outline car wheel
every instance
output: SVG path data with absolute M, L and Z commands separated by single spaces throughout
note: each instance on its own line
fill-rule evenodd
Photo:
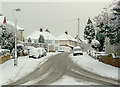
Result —
M 76 54 L 73 54 L 73 56 L 76 56 Z
M 40 58 L 41 58 L 41 56 L 37 57 Z

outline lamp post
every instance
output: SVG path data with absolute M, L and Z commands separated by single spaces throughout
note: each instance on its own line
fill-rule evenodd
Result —
M 13 15 L 15 19 L 15 55 L 14 62 L 14 66 L 17 66 L 17 19 L 14 13 L 16 11 L 17 12 L 21 10 L 18 8 L 15 9 L 13 9 Z
M 78 46 L 79 44 L 79 23 L 80 19 L 78 17 Z

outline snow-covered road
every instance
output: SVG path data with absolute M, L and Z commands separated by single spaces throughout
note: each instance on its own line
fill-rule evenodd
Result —
M 76 79 L 75 77 L 71 77 L 71 75 L 74 76 L 76 76 L 74 72 L 75 72 L 78 73 L 83 71 L 79 70 L 80 69 L 84 69 L 94 73 L 98 75 L 99 77 L 99 75 L 115 79 L 118 79 L 118 68 L 108 65 L 102 63 L 97 60 L 94 59 L 87 55 L 85 52 L 83 56 L 72 56 L 72 54 L 69 55 L 69 58 L 73 60 L 74 63 L 83 68 L 77 69 L 78 67 L 74 70 L 70 73 L 65 69 L 70 68 L 69 65 L 74 68 L 75 69 L 75 67 L 74 65 L 70 65 L 72 62 L 69 62 L 72 60 L 66 59 L 68 57 L 63 54 L 61 55 L 61 59 L 58 57 L 57 57 L 58 59 L 51 57 L 51 60 L 49 57 L 52 55 L 59 54 L 57 53 L 48 53 L 48 56 L 44 57 L 40 59 L 36 59 L 28 58 L 28 56 L 19 58 L 18 66 L 16 67 L 13 66 L 13 60 L 10 60 L 1 65 L 0 66 L 0 83 L 1 85 L 6 84 L 12 83 L 22 77 L 36 69 L 38 69 L 43 66 L 40 65 L 46 66 L 47 63 L 44 62 L 49 59 L 49 60 L 48 64 L 52 64 L 51 69 L 50 67 L 50 72 L 54 72 L 56 70 L 58 73 L 56 75 L 60 72 L 61 74 L 61 70 L 66 73 L 68 74 L 64 75 L 62 73 L 62 75 L 58 80 L 52 83 L 49 84 L 52 85 L 96 85 L 97 83 L 86 81 L 84 81 L 88 79 L 80 80 L 78 82 L 78 78 L 77 80 Z M 29 81 L 23 85 L 27 85 L 33 84 L 37 83 L 33 81 Z M 82 78 L 81 77 L 81 74 L 79 73 L 78 77 Z M 46 75 L 50 74 L 51 73 L 46 73 Z M 62 66 L 65 66 L 63 69 Z M 39 67 L 39 68 L 37 67 L 38 65 Z M 76 71 L 76 70 L 79 71 L 77 72 Z M 84 75 L 83 73 L 82 75 Z M 43 64 L 44 63 L 46 64 Z M 52 76 L 52 73 L 51 74 Z M 43 77 L 44 79 L 44 76 Z M 36 80 L 37 82 L 37 79 Z
M 85 81 L 89 83 L 94 83 L 104 85 L 117 85 L 118 83 L 118 81 L 113 79 L 107 78 L 94 73 L 90 72 L 86 70 L 85 70 L 79 66 L 74 62 L 73 62 L 71 58 L 70 58 L 68 53 L 60 53 L 62 54 L 58 54 L 51 57 L 43 64 L 42 65 L 37 67 L 34 71 L 27 75 L 28 76 L 23 77 L 15 82 L 14 82 L 9 85 L 22 85 L 20 84 L 25 85 L 49 85 L 59 80 L 64 76 L 67 75 L 74 78 L 75 79 L 81 83 L 81 81 Z

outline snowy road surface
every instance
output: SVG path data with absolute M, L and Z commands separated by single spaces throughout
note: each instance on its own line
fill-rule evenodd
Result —
M 104 77 L 98 75 L 85 70 L 77 65 L 77 64 L 73 62 L 68 53 L 60 53 L 62 54 L 58 54 L 51 57 L 43 64 L 39 67 L 35 69 L 35 70 L 27 75 L 28 76 L 23 77 L 15 82 L 10 84 L 11 85 L 19 85 L 23 84 L 34 85 L 48 85 L 60 79 L 64 76 L 66 75 L 74 78 L 78 80 L 81 80 L 90 82 L 98 84 L 107 85 L 118 85 L 118 81 L 116 80 Z

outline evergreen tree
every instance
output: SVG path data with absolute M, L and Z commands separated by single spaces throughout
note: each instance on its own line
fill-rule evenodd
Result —
M 96 40 L 98 40 L 100 44 L 99 48 L 98 46 L 99 51 L 102 51 L 104 46 L 105 39 L 104 35 L 103 35 L 99 32 L 97 32 L 96 36 Z
M 118 1 L 118 2 L 114 8 L 113 9 L 113 15 L 111 19 L 112 23 L 110 26 L 111 27 L 109 31 L 110 34 L 109 35 L 110 42 L 111 44 L 115 44 L 120 43 L 120 1 Z
M 113 14 L 112 12 L 111 16 L 107 16 L 110 18 L 110 21 L 106 20 L 109 22 L 105 23 L 104 22 L 104 21 L 99 23 L 97 27 L 99 27 L 100 31 L 99 29 L 99 33 L 100 33 L 106 37 L 110 38 L 109 39 L 110 44 L 115 44 L 120 43 L 120 0 L 113 9 Z
M 5 26 L 3 29 L 3 26 L 0 34 L 0 38 L 1 48 L 4 49 L 9 49 L 11 53 L 12 51 L 12 50 L 15 46 L 15 38 L 13 34 L 14 33 L 8 32 L 8 31 Z
M 38 40 L 39 43 L 45 43 L 45 40 L 43 36 L 41 34 Z
M 91 43 L 95 36 L 95 32 L 92 21 L 91 21 L 89 17 L 86 27 L 85 25 L 84 36 L 84 38 L 88 40 L 89 43 Z

